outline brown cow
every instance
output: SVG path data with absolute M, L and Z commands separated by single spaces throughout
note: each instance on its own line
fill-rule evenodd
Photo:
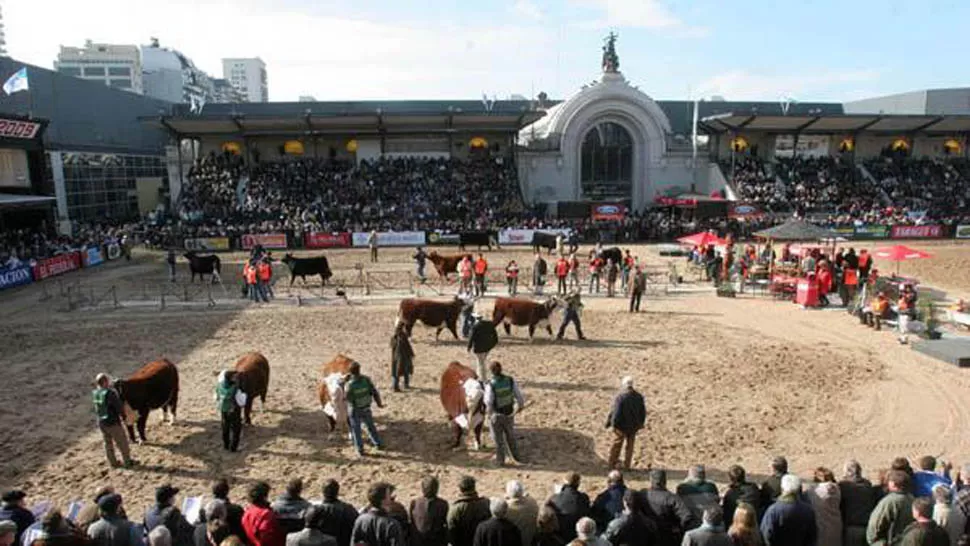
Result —
M 179 379 L 177 367 L 166 358 L 146 364 L 127 379 L 119 379 L 114 382 L 114 387 L 124 405 L 127 429 L 131 441 L 141 443 L 146 441 L 145 429 L 148 415 L 152 409 L 163 408 L 163 421 L 171 411 L 171 424 L 175 422 L 179 390 Z M 133 418 L 136 422 L 139 437 L 136 441 L 135 427 L 132 423 Z
M 410 298 L 402 300 L 399 307 L 398 322 L 405 325 L 407 337 L 411 337 L 412 330 L 415 323 L 419 321 L 427 326 L 436 328 L 435 341 L 439 339 L 440 333 L 446 326 L 457 340 L 457 323 L 462 310 L 471 304 L 456 296 L 451 302 L 444 302 Z
M 450 273 L 457 273 L 457 269 L 460 262 L 467 256 L 470 260 L 474 260 L 472 254 L 462 254 L 450 256 L 443 256 L 433 250 L 428 254 L 427 259 L 432 262 L 439 275 L 447 280 Z
M 523 299 L 500 297 L 495 300 L 492 319 L 494 324 L 502 324 L 507 335 L 511 335 L 511 325 L 520 326 L 528 326 L 530 339 L 532 339 L 537 327 L 545 327 L 551 337 L 553 334 L 550 322 L 554 310 L 561 302 L 557 297 L 551 297 L 542 303 Z
M 244 420 L 247 425 L 252 425 L 251 416 L 253 402 L 256 397 L 260 397 L 262 406 L 264 406 L 268 389 L 270 374 L 269 363 L 265 356 L 257 352 L 250 352 L 243 355 L 236 363 L 234 368 L 237 373 L 236 382 L 240 390 L 246 394 L 246 403 L 244 409 Z
M 458 362 L 454 361 L 449 363 L 441 378 L 440 393 L 440 398 L 447 415 L 454 437 L 452 448 L 458 448 L 461 444 L 461 440 L 465 429 L 471 430 L 473 434 L 475 449 L 482 449 L 481 434 L 484 422 L 485 411 L 484 398 L 484 388 L 476 373 L 473 369 Z
M 331 432 L 339 425 L 345 430 L 348 425 L 347 407 L 344 384 L 349 373 L 351 364 L 355 361 L 339 353 L 335 358 L 321 366 L 322 378 L 318 386 L 318 396 L 320 404 L 327 417 Z

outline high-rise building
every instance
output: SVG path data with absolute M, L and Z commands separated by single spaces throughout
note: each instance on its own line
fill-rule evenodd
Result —
M 5 35 L 5 30 L 3 22 L 2 11 L 2 6 L 0 6 L 0 57 L 7 56 L 6 42 Z
M 157 39 L 152 38 L 151 43 L 141 47 L 141 57 L 145 94 L 157 98 L 171 102 L 202 106 L 207 102 L 215 102 L 214 89 L 211 77 L 203 71 L 197 68 L 191 60 L 177 50 L 161 47 Z
M 227 80 L 239 91 L 243 94 L 245 102 L 268 102 L 269 98 L 268 92 L 267 75 L 265 63 L 258 58 L 231 58 L 223 59 L 223 78 Z
M 221 103 L 236 103 L 245 102 L 243 96 L 227 79 L 212 79 L 214 91 L 213 100 L 212 102 Z
M 63 74 L 87 80 L 102 82 L 106 85 L 140 94 L 144 92 L 142 73 L 142 61 L 137 46 L 131 45 L 97 44 L 88 39 L 83 47 L 73 47 L 61 46 L 55 65 L 55 70 Z

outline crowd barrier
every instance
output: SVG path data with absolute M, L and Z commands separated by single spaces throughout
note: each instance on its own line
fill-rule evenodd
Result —
M 0 267 L 0 291 L 41 281 L 85 268 L 96 267 L 110 260 L 116 260 L 123 256 L 121 246 L 116 243 L 111 243 L 106 245 L 92 246 L 77 250 L 56 255 L 52 257 L 21 264 L 14 267 Z

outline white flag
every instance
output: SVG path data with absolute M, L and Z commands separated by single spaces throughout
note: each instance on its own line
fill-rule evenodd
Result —
M 29 89 L 29 82 L 26 67 L 23 67 L 8 78 L 3 85 L 3 89 L 9 96 L 20 91 L 25 91 Z

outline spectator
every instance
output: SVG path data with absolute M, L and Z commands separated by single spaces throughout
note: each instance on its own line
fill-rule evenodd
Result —
M 656 525 L 644 515 L 644 510 L 640 497 L 632 490 L 628 490 L 623 496 L 624 509 L 622 514 L 611 522 L 602 536 L 614 546 L 638 544 L 653 544 L 657 543 Z
M 323 497 L 320 507 L 322 511 L 320 530 L 325 534 L 336 538 L 339 546 L 350 545 L 351 534 L 358 516 L 357 510 L 351 505 L 339 500 L 339 483 L 333 479 L 328 479 L 324 484 L 322 490 Z
M 760 526 L 761 533 L 766 546 L 815 546 L 817 542 L 817 529 L 814 512 L 809 504 L 799 499 L 801 488 L 801 479 L 792 474 L 785 474 L 781 480 L 781 494 L 776 500 L 766 511 Z
M 193 542 L 194 546 L 219 546 L 223 540 L 232 534 L 228 522 L 228 513 L 226 505 L 222 500 L 213 500 L 205 505 L 200 522 L 194 527 Z
M 959 485 L 953 497 L 952 509 L 948 519 L 948 532 L 950 536 L 951 542 L 956 543 L 962 536 L 970 534 L 970 464 L 965 464 L 961 469 L 958 478 L 955 482 Z
M 156 489 L 155 496 L 156 504 L 147 510 L 144 519 L 145 532 L 150 532 L 160 526 L 166 527 L 171 535 L 169 539 L 177 545 L 183 545 L 191 543 L 192 529 L 178 508 L 174 506 L 174 499 L 180 490 L 169 484 L 165 484 Z
M 952 510 L 951 504 L 952 498 L 950 489 L 940 483 L 933 487 L 933 497 L 934 503 L 932 516 L 937 525 L 943 529 L 949 529 L 949 516 Z
M 25 508 L 25 503 L 26 493 L 19 490 L 12 490 L 4 493 L 0 499 L 0 521 L 5 520 L 13 521 L 17 526 L 17 531 L 15 539 L 15 546 L 21 546 L 21 538 L 25 530 L 34 523 L 35 517 L 30 511 Z
M 298 532 L 305 527 L 304 513 L 310 506 L 309 502 L 302 498 L 303 482 L 301 478 L 293 478 L 287 485 L 285 492 L 272 503 L 271 507 L 283 532 L 287 535 Z
M 504 499 L 491 499 L 490 508 L 491 518 L 478 525 L 474 535 L 473 546 L 518 546 L 522 544 L 522 536 L 517 526 L 506 518 L 508 506 Z
M 90 542 L 86 535 L 82 533 L 63 517 L 62 513 L 57 509 L 52 509 L 43 517 L 41 536 L 33 540 L 29 543 L 24 539 L 24 543 L 30 546 L 90 546 Z
M 680 497 L 691 512 L 695 522 L 701 522 L 704 509 L 712 505 L 720 505 L 720 499 L 716 485 L 711 482 L 706 481 L 706 471 L 704 465 L 694 465 L 689 468 L 687 479 L 677 486 L 676 494 Z
M 868 480 L 862 477 L 862 468 L 856 460 L 850 460 L 845 463 L 843 479 L 839 483 L 841 502 L 840 506 L 843 525 L 843 546 L 867 546 L 866 529 L 870 516 L 878 501 L 878 492 Z
M 734 521 L 734 512 L 738 504 L 743 502 L 754 508 L 756 513 L 760 504 L 761 496 L 760 491 L 756 485 L 747 481 L 745 469 L 738 465 L 732 465 L 728 470 L 729 484 L 722 501 L 722 507 L 725 521 Z
M 563 546 L 567 543 L 561 539 L 559 530 L 558 517 L 555 507 L 549 503 L 545 503 L 540 509 L 537 517 L 536 526 L 536 533 L 533 540 L 533 546 Z
M 369 546 L 400 546 L 405 544 L 404 532 L 397 521 L 387 515 L 383 508 L 388 497 L 389 483 L 379 482 L 370 487 L 368 491 L 368 505 L 358 518 L 353 529 L 350 543 L 354 545 L 363 543 Z
M 898 543 L 902 546 L 950 546 L 949 536 L 945 530 L 937 525 L 932 518 L 932 503 L 930 499 L 923 497 L 913 499 L 911 510 L 914 521 L 903 531 L 901 539 Z
M 533 283 L 535 295 L 542 295 L 547 273 L 547 263 L 540 253 L 535 253 L 535 260 L 533 266 Z
M 245 536 L 242 526 L 243 508 L 239 505 L 231 502 L 229 497 L 230 487 L 228 481 L 224 478 L 216 481 L 212 487 L 212 494 L 215 499 L 223 502 L 226 510 L 226 521 L 228 525 L 229 534 L 234 535 L 241 538 Z
M 148 546 L 173 546 L 173 539 L 169 530 L 165 526 L 160 526 L 153 529 L 148 535 Z
M 535 537 L 539 508 L 538 503 L 531 497 L 527 495 L 521 482 L 513 480 L 506 483 L 506 500 L 508 507 L 506 518 L 517 526 L 521 535 L 523 546 L 532 546 L 534 535 Z
M 579 518 L 590 516 L 590 502 L 587 494 L 579 490 L 581 478 L 578 473 L 573 472 L 566 475 L 563 486 L 560 491 L 550 498 L 550 503 L 556 508 L 560 537 L 565 544 L 575 538 L 575 528 Z
M 399 525 L 403 535 L 407 538 L 407 533 L 410 527 L 410 523 L 408 519 L 408 511 L 401 503 L 397 501 L 395 491 L 397 490 L 393 484 L 388 484 L 387 494 L 384 505 L 384 509 L 388 516 L 396 521 Z
M 98 502 L 101 517 L 88 528 L 88 537 L 92 539 L 95 546 L 142 546 L 144 533 L 142 529 L 128 521 L 122 514 L 122 496 L 112 493 L 102 497 Z
M 702 517 L 702 526 L 687 532 L 683 541 L 683 546 L 733 546 L 731 541 L 724 529 L 723 524 L 723 514 L 720 506 L 715 504 L 705 507 Z
M 781 478 L 788 473 L 788 464 L 786 458 L 778 456 L 774 458 L 771 463 L 771 470 L 772 474 L 761 484 L 761 502 L 759 507 L 761 518 L 768 507 L 781 495 Z
M 945 474 L 936 472 L 936 467 L 937 463 L 936 458 L 929 456 L 922 456 L 917 461 L 918 470 L 914 471 L 912 476 L 913 480 L 913 497 L 932 497 L 934 487 L 939 484 L 948 488 L 952 486 L 952 482 Z M 943 470 L 945 471 L 949 470 L 949 465 Z
M 622 498 L 627 489 L 621 473 L 617 470 L 611 470 L 608 475 L 607 480 L 607 488 L 598 495 L 593 502 L 590 512 L 593 520 L 597 523 L 599 529 L 605 529 L 609 522 L 614 519 L 622 513 L 623 507 Z
M 260 481 L 250 487 L 248 494 L 250 504 L 245 510 L 242 520 L 242 524 L 247 541 L 250 546 L 285 546 L 285 535 L 275 514 L 272 510 L 268 500 L 270 488 L 267 483 Z
M 13 546 L 17 538 L 17 524 L 10 520 L 0 520 L 0 546 Z
M 452 503 L 447 519 L 449 542 L 452 546 L 472 546 L 478 525 L 489 518 L 490 514 L 489 499 L 479 496 L 476 490 L 476 483 L 474 478 L 470 476 L 463 476 L 459 482 L 459 497 Z
M 891 470 L 887 475 L 888 494 L 879 501 L 872 513 L 869 520 L 867 530 L 867 540 L 870 545 L 890 545 L 895 544 L 899 541 L 904 530 L 913 521 L 912 510 L 913 497 L 908 493 L 910 477 L 903 470 Z
M 835 481 L 834 475 L 828 468 L 820 467 L 815 470 L 814 475 L 815 484 L 806 490 L 806 495 L 815 512 L 818 541 L 821 544 L 830 544 L 834 546 L 842 546 L 843 525 L 840 511 L 841 501 L 841 496 L 839 488 Z
M 740 501 L 735 508 L 734 515 L 728 534 L 732 541 L 734 546 L 761 546 L 763 542 L 761 536 L 757 520 L 757 511 L 755 507 L 749 504 Z
M 658 546 L 678 546 L 681 542 L 685 532 L 699 525 L 695 520 L 693 514 L 681 498 L 667 490 L 667 475 L 665 470 L 655 469 L 650 471 L 650 487 L 643 492 L 649 510 L 655 517 L 657 530 Z
M 317 506 L 309 506 L 303 511 L 304 521 L 303 529 L 297 532 L 291 533 L 286 536 L 286 546 L 338 546 L 336 538 L 322 533 L 319 529 L 323 515 L 321 508 Z
M 607 428 L 611 428 L 613 432 L 613 438 L 608 461 L 609 468 L 614 469 L 618 462 L 621 449 L 625 442 L 626 448 L 624 452 L 623 468 L 627 471 L 631 467 L 636 435 L 645 426 L 646 412 L 644 397 L 634 389 L 632 376 L 622 377 L 621 384 L 621 389 L 614 399 L 606 424 Z
M 478 253 L 478 257 L 474 262 L 473 266 L 474 278 L 474 292 L 476 297 L 480 297 L 484 296 L 486 289 L 486 278 L 488 267 L 488 265 L 482 253 Z
M 437 478 L 427 475 L 421 482 L 422 496 L 411 501 L 409 513 L 411 524 L 410 532 L 411 546 L 448 546 L 448 527 L 447 522 L 449 506 L 446 501 L 438 497 L 439 485 Z
M 583 546 L 610 546 L 610 542 L 601 537 L 597 536 L 597 523 L 589 517 L 579 519 L 576 526 L 577 538 L 571 544 L 575 545 L 579 543 Z
M 93 502 L 84 505 L 75 517 L 75 524 L 79 530 L 86 534 L 88 527 L 100 518 L 100 510 L 98 504 L 101 498 L 115 492 L 113 487 L 109 486 L 99 487 L 92 498 Z

